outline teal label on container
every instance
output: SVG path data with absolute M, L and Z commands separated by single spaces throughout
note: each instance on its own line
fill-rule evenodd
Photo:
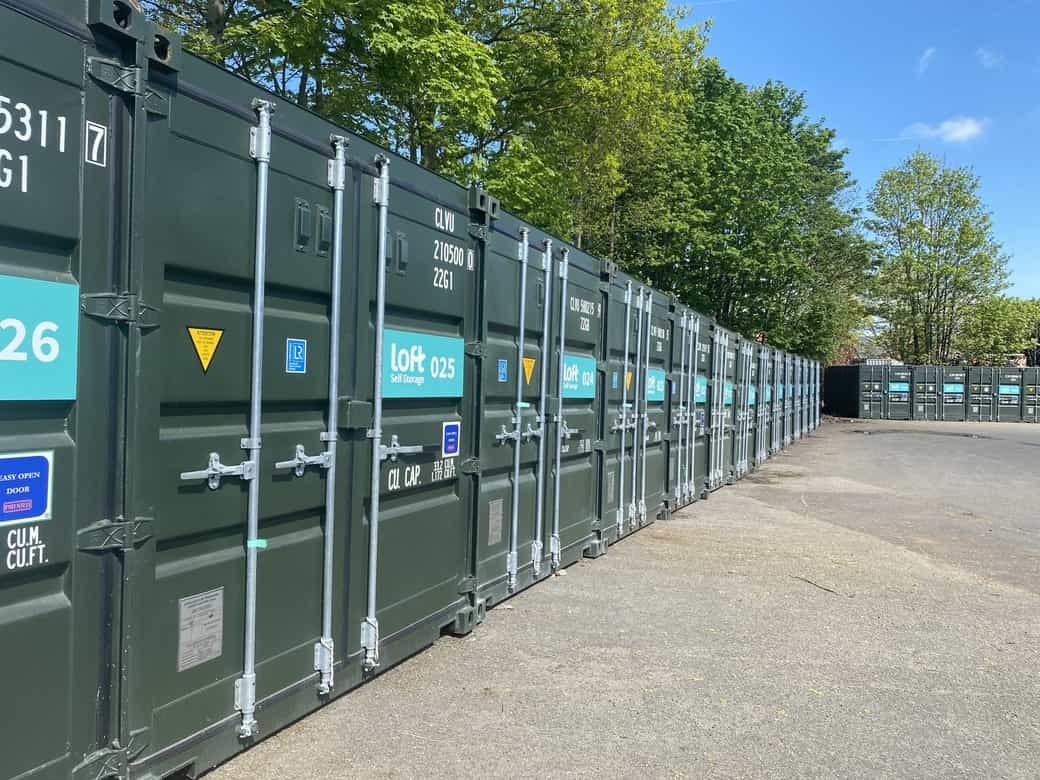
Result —
M 733 404 L 734 394 L 734 387 L 733 383 L 726 382 L 724 386 L 724 392 L 723 394 L 724 404 L 728 406 Z
M 889 392 L 910 392 L 910 384 L 903 382 L 889 382 Z
M 1016 385 L 998 385 L 998 394 L 1003 395 L 1020 395 L 1021 391 L 1020 387 Z
M 964 389 L 964 385 L 959 383 L 945 383 L 943 386 L 943 393 L 963 393 Z
M 79 285 L 0 275 L 0 401 L 75 400 L 77 391 L 78 326 L 79 320 Z
M 748 405 L 756 405 L 757 399 L 757 389 L 754 385 L 750 385 L 748 392 Z
M 386 398 L 414 398 L 459 397 L 463 395 L 464 339 L 401 330 L 385 329 L 383 345 L 383 393 Z
M 772 385 L 766 383 L 765 388 L 765 392 L 764 401 L 769 404 L 772 400 Z
M 647 370 L 646 381 L 646 400 L 650 402 L 663 402 L 665 399 L 665 386 L 666 376 L 663 370 L 655 368 L 651 368 Z
M 781 384 L 777 386 L 778 394 L 778 400 L 783 400 L 784 398 L 784 386 L 785 385 Z
M 564 362 L 561 394 L 563 398 L 595 398 L 596 390 L 596 360 L 589 357 L 564 354 Z
M 698 374 L 695 378 L 695 388 L 694 399 L 695 403 L 706 403 L 707 399 L 707 378 Z

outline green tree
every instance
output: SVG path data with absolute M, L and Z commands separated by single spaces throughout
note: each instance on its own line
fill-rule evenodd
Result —
M 1040 299 L 1025 299 L 1006 296 L 993 296 L 974 305 L 968 313 L 954 340 L 954 351 L 962 358 L 973 364 L 1004 364 L 1009 357 L 1023 353 L 1035 355 L 1040 337 Z
M 651 156 L 634 157 L 637 173 L 627 177 L 636 184 L 622 195 L 617 259 L 733 329 L 762 336 L 778 346 L 825 358 L 832 356 L 864 315 L 859 300 L 872 259 L 872 245 L 863 239 L 856 210 L 850 206 L 852 180 L 844 164 L 844 150 L 834 149 L 834 131 L 807 118 L 804 97 L 776 82 L 752 89 L 734 79 L 715 61 L 702 62 L 690 82 L 681 122 L 668 130 L 667 142 Z
M 955 337 L 962 331 L 974 307 L 996 295 L 1006 286 L 1006 257 L 993 235 L 991 217 L 979 197 L 979 180 L 969 169 L 946 167 L 939 159 L 918 150 L 900 166 L 884 172 L 870 195 L 869 204 L 874 216 L 869 223 L 883 250 L 883 260 L 872 282 L 872 300 L 876 311 L 888 324 L 884 340 L 893 355 L 914 363 L 946 363 L 952 354 Z

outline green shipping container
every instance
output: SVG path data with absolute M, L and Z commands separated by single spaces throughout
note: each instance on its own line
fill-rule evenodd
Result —
M 613 267 L 507 214 L 488 191 L 451 183 L 189 54 L 128 3 L 4 1 L 0 8 L 0 538 L 0 681 L 7 718 L 0 767 L 2 778 L 193 777 L 449 633 L 467 634 L 488 607 L 610 543 L 732 479 L 738 337 Z M 744 392 L 745 427 L 755 420 Z M 753 362 L 745 388 L 756 387 Z

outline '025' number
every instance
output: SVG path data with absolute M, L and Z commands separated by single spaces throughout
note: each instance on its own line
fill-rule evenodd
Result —
M 453 379 L 455 376 L 455 358 L 450 358 L 433 356 L 431 359 L 430 373 L 433 378 L 448 379 Z
M 60 347 L 59 342 L 47 333 L 57 333 L 59 327 L 56 323 L 48 321 L 42 321 L 34 328 L 31 339 L 31 347 L 34 358 L 41 363 L 51 363 L 59 357 Z M 21 320 L 13 318 L 0 319 L 0 330 L 14 330 L 14 336 L 7 344 L 0 349 L 0 361 L 8 361 L 23 362 L 29 359 L 28 353 L 20 349 L 25 340 L 27 331 L 26 326 Z

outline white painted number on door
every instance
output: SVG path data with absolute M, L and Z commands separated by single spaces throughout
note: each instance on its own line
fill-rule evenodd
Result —
M 87 120 L 86 125 L 86 151 L 85 158 L 87 163 L 102 167 L 107 167 L 107 127 Z

